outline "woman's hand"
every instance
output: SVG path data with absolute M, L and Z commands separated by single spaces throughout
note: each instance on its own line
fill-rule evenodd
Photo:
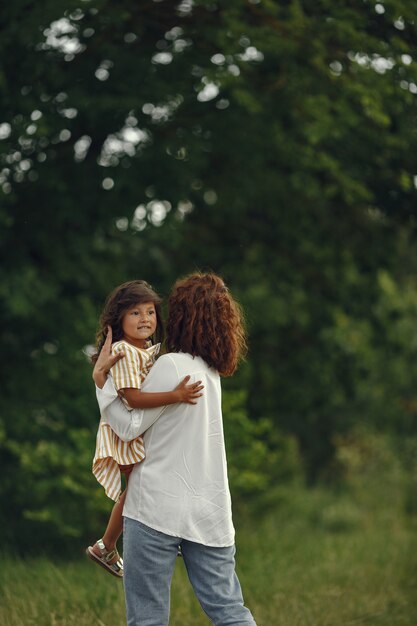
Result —
M 97 387 L 102 388 L 105 384 L 108 373 L 115 363 L 125 356 L 122 351 L 113 356 L 111 353 L 112 337 L 112 329 L 109 325 L 107 330 L 108 330 L 106 338 L 95 364 L 92 376 Z
M 197 404 L 197 399 L 204 394 L 200 393 L 204 386 L 203 386 L 200 381 L 195 382 L 197 383 L 187 384 L 191 377 L 188 374 L 174 390 L 178 397 L 178 402 L 181 402 L 191 404 Z

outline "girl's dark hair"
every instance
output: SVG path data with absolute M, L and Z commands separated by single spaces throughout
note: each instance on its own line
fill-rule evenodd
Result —
M 122 322 L 123 317 L 128 310 L 138 304 L 152 302 L 155 306 L 157 321 L 157 325 L 155 333 L 151 340 L 155 343 L 163 341 L 164 334 L 161 310 L 161 299 L 148 283 L 142 280 L 134 280 L 122 284 L 114 289 L 107 298 L 99 322 L 99 327 L 96 337 L 96 343 L 97 351 L 91 358 L 92 362 L 95 363 L 103 345 L 107 334 L 107 327 L 111 325 L 113 342 L 120 341 L 123 337 Z
M 175 283 L 168 301 L 167 346 L 168 351 L 177 352 L 182 351 L 201 358 L 211 367 L 217 370 L 221 375 L 228 376 L 234 373 L 240 360 L 246 352 L 247 347 L 242 313 L 240 307 L 230 294 L 222 279 L 217 275 L 210 273 L 195 273 Z

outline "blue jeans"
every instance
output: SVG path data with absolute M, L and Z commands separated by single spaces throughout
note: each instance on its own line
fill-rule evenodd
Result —
M 171 581 L 177 557 L 178 545 L 181 545 L 184 563 L 193 589 L 204 611 L 215 626 L 257 626 L 249 610 L 244 606 L 240 584 L 235 571 L 235 546 L 219 548 L 206 546 L 201 544 L 167 535 L 129 518 L 124 518 L 124 579 L 127 619 L 127 626 L 168 626 L 169 621 Z

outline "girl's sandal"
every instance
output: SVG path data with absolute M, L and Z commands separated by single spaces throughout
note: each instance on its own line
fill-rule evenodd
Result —
M 87 547 L 86 552 L 87 556 L 105 569 L 114 576 L 119 578 L 123 578 L 123 561 L 116 548 L 110 551 L 107 550 L 102 539 L 99 539 L 95 545 L 99 548 L 100 556 L 95 553 L 92 546 Z

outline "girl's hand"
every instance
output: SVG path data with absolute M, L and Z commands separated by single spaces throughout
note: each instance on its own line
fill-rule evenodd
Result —
M 115 363 L 125 356 L 122 351 L 113 356 L 111 353 L 112 337 L 112 330 L 110 325 L 107 330 L 108 330 L 106 338 L 102 348 L 95 364 L 92 376 L 97 387 L 102 388 L 105 384 L 108 373 Z
M 174 391 L 177 395 L 179 403 L 180 402 L 191 404 L 197 404 L 197 399 L 204 394 L 200 393 L 204 386 L 201 383 L 201 381 L 187 385 L 188 381 L 190 380 L 190 376 L 188 374 L 175 389 Z

